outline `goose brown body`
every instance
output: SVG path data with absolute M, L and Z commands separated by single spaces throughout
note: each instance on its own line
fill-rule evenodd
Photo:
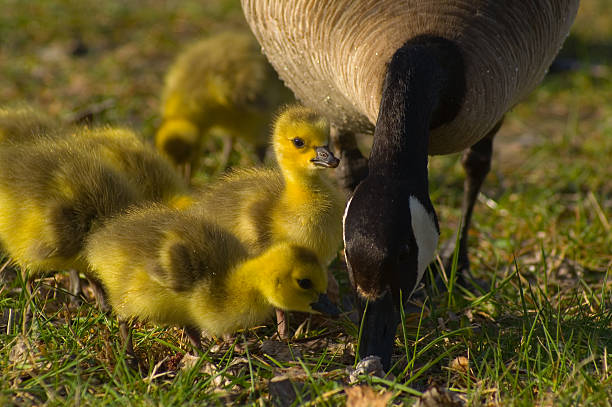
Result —
M 281 77 L 303 103 L 321 111 L 336 127 L 357 132 L 371 131 L 378 115 L 382 86 L 388 63 L 395 51 L 410 39 L 424 35 L 441 37 L 454 42 L 461 51 L 464 63 L 465 92 L 455 115 L 444 123 L 432 127 L 429 143 L 429 154 L 445 154 L 459 151 L 474 144 L 498 123 L 504 114 L 530 92 L 542 79 L 568 33 L 578 8 L 578 0 L 495 1 L 491 0 L 335 0 L 331 2 L 312 0 L 242 0 L 244 13 L 264 52 Z

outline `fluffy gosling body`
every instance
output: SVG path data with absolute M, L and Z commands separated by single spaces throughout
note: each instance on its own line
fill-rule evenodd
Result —
M 47 135 L 58 133 L 63 126 L 58 120 L 43 112 L 26 105 L 15 107 L 0 107 L 0 143 L 8 142 L 13 143 L 29 142 L 36 139 L 41 135 Z
M 261 52 L 259 44 L 249 32 L 226 32 L 209 37 L 194 44 L 181 53 L 167 73 L 162 99 L 162 114 L 163 122 L 156 135 L 156 147 L 177 165 L 188 165 L 195 167 L 201 152 L 204 139 L 213 126 L 219 127 L 232 138 L 240 137 L 258 145 L 265 145 L 267 138 L 267 127 L 272 113 L 277 107 L 291 99 L 291 94 L 284 86 Z M 228 159 L 231 148 L 227 145 L 224 160 Z
M 215 221 L 235 234 L 247 248 L 250 254 L 258 254 L 278 242 L 289 242 L 303 246 L 313 251 L 325 266 L 336 256 L 342 242 L 342 217 L 344 206 L 344 197 L 320 171 L 325 168 L 336 167 L 339 163 L 328 148 L 329 127 L 327 121 L 310 109 L 300 106 L 289 106 L 280 113 L 274 125 L 272 142 L 279 168 L 235 170 L 209 186 L 198 200 L 198 204 L 206 210 Z
M 34 272 L 69 269 L 74 268 L 84 272 L 87 268 L 81 253 L 85 238 L 90 231 L 95 229 L 101 219 L 114 215 L 131 205 L 142 200 L 142 196 L 126 178 L 104 163 L 99 155 L 91 153 L 84 157 L 83 153 L 74 147 L 72 142 L 67 140 L 40 140 L 39 142 L 4 145 L 0 148 L 0 243 L 12 259 L 23 269 L 27 268 Z
M 15 108 L 0 108 L 0 143 L 5 144 L 32 143 L 43 143 L 47 145 L 54 140 L 71 140 L 74 149 L 79 149 L 86 153 L 93 151 L 103 160 L 117 171 L 125 174 L 141 191 L 145 199 L 169 204 L 180 207 L 189 205 L 191 201 L 188 195 L 188 186 L 167 160 L 160 156 L 154 148 L 146 143 L 134 132 L 125 128 L 107 126 L 94 128 L 82 127 L 71 128 L 64 125 L 58 120 L 43 112 L 26 106 Z
M 73 134 L 72 139 L 83 149 L 88 149 L 96 151 L 106 163 L 130 180 L 141 193 L 144 199 L 148 201 L 164 203 L 177 208 L 183 208 L 191 204 L 192 200 L 188 191 L 188 185 L 167 160 L 160 155 L 156 150 L 135 133 L 129 129 L 106 126 L 92 129 L 85 128 Z
M 158 202 L 181 208 L 192 203 L 187 191 L 187 185 L 166 160 L 129 130 L 106 127 L 98 129 L 82 128 L 58 137 L 40 135 L 28 143 L 4 143 L 0 145 L 0 242 L 12 259 L 20 266 L 35 272 L 75 269 L 84 273 L 88 267 L 81 253 L 86 236 L 98 227 L 104 219 L 126 210 L 129 206 L 146 202 Z
M 249 258 L 243 245 L 231 234 L 217 225 L 208 221 L 202 210 L 195 208 L 180 211 L 159 205 L 148 207 L 134 210 L 113 219 L 88 239 L 86 251 L 93 275 L 102 282 L 108 294 L 109 301 L 117 315 L 124 320 L 136 318 L 160 324 L 184 326 L 203 330 L 209 335 L 219 336 L 260 323 L 271 314 L 273 307 L 308 312 L 319 312 L 329 303 L 324 294 L 327 287 L 326 275 L 316 256 L 306 249 L 286 243 L 275 245 L 257 257 Z

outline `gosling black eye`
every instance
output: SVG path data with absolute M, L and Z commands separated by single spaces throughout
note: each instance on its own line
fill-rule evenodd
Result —
M 303 139 L 297 137 L 291 140 L 296 148 L 300 148 L 304 147 L 305 143 Z
M 313 286 L 313 284 L 311 280 L 309 279 L 298 279 L 297 281 L 299 286 L 303 289 L 307 290 L 312 288 Z

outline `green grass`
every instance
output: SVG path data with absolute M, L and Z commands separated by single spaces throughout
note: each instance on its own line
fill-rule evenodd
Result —
M 608 0 L 584 0 L 575 28 L 561 55 L 579 60 L 581 69 L 548 77 L 529 99 L 510 112 L 496 142 L 495 160 L 475 212 L 471 234 L 471 259 L 475 277 L 491 282 L 491 289 L 475 295 L 454 286 L 452 296 L 440 292 L 427 299 L 421 312 L 406 314 L 396 340 L 392 374 L 385 378 L 361 377 L 360 382 L 392 396 L 392 402 L 410 404 L 432 384 L 449 389 L 470 405 L 492 406 L 609 405 L 612 395 L 611 365 L 612 329 L 610 270 L 612 263 L 612 73 L 612 10 Z M 267 326 L 236 334 L 234 343 L 208 342 L 195 368 L 180 369 L 178 364 L 189 348 L 180 330 L 139 324 L 134 335 L 136 351 L 141 361 L 141 373 L 127 369 L 115 320 L 87 303 L 78 308 L 67 306 L 66 275 L 60 274 L 39 281 L 37 298 L 31 303 L 32 319 L 24 328 L 22 322 L 27 303 L 22 279 L 7 267 L 0 290 L 0 405 L 100 405 L 267 404 L 284 394 L 297 405 L 337 405 L 346 402 L 347 368 L 354 363 L 359 328 L 347 319 L 313 324 L 291 347 L 295 360 L 267 347 L 275 328 Z M 243 26 L 238 1 L 180 1 L 100 2 L 90 1 L 0 0 L 0 105 L 27 101 L 67 120 L 101 102 L 107 107 L 93 117 L 95 122 L 130 125 L 150 138 L 159 123 L 158 106 L 163 74 L 180 47 L 210 32 Z M 431 194 L 441 222 L 442 239 L 455 239 L 459 218 L 463 173 L 457 155 L 431 159 Z M 80 57 L 71 54 L 81 42 L 89 51 Z M 346 278 L 338 264 L 338 277 L 346 289 Z

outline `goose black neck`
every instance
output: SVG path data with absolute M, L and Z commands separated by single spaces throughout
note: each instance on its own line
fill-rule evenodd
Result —
M 375 130 L 372 150 L 369 163 L 370 174 L 397 178 L 427 179 L 427 168 L 429 137 L 429 129 L 451 120 L 458 112 L 464 90 L 462 58 L 457 46 L 450 41 L 437 37 L 415 37 L 396 51 L 389 63 L 384 83 L 380 108 Z

